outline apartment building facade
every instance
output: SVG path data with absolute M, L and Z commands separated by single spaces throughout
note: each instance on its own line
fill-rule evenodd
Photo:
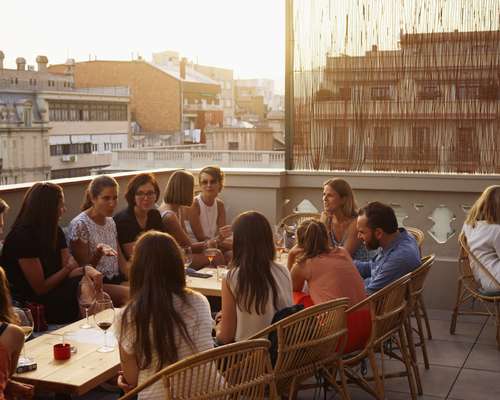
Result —
M 310 152 L 317 161 L 315 168 L 324 169 L 403 170 L 413 171 L 500 172 L 500 50 L 500 31 L 474 32 L 456 32 L 401 34 L 400 49 L 381 51 L 375 46 L 363 56 L 343 56 L 327 57 L 321 88 L 315 94 L 312 116 L 305 106 L 295 108 L 295 128 L 294 153 Z
M 37 56 L 38 69 L 27 65 L 26 60 L 20 56 L 16 61 L 16 69 L 3 68 L 4 55 L 0 51 L 0 156 L 2 167 L 0 175 L 0 183 L 7 184 L 66 177 L 88 175 L 93 169 L 105 167 L 111 163 L 111 148 L 127 148 L 129 130 L 128 109 L 128 88 L 89 89 L 82 91 L 75 90 L 72 75 L 67 73 L 57 74 L 49 72 L 47 68 L 48 61 L 46 56 Z M 70 70 L 73 65 L 71 61 L 65 68 Z

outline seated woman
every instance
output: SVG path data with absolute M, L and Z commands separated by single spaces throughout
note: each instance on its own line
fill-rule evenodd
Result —
M 24 302 L 29 301 L 40 303 L 45 306 L 45 315 L 48 322 L 53 323 L 66 323 L 74 321 L 79 318 L 79 308 L 77 300 L 77 288 L 82 275 L 86 273 L 91 277 L 96 285 L 101 285 L 102 275 L 90 267 L 80 267 L 73 258 L 68 250 L 64 233 L 58 225 L 59 220 L 65 210 L 64 195 L 61 187 L 52 183 L 36 183 L 28 191 L 25 196 L 19 213 L 5 241 L 2 256 L 3 265 L 10 283 L 14 299 Z
M 327 229 L 329 239 L 332 246 L 340 246 L 345 248 L 349 253 L 353 260 L 366 260 L 370 257 L 367 249 L 358 237 L 356 224 L 357 218 L 357 208 L 352 189 L 346 180 L 339 178 L 334 178 L 325 182 L 323 186 L 323 202 L 324 210 L 321 214 L 320 221 L 324 223 Z M 294 264 L 296 257 L 300 255 L 302 251 L 297 245 L 290 252 L 287 265 L 290 270 Z
M 8 398 L 15 398 L 13 392 L 17 393 L 20 398 L 31 398 L 33 389 L 32 385 L 26 385 L 11 381 L 10 379 L 16 369 L 20 353 L 24 344 L 24 334 L 21 328 L 16 325 L 16 321 L 11 302 L 10 296 L 9 285 L 4 271 L 0 266 L 0 400 L 6 399 L 5 392 L 8 391 L 13 396 Z
M 318 304 L 341 297 L 348 297 L 350 306 L 354 305 L 366 298 L 364 283 L 348 252 L 343 247 L 330 247 L 327 232 L 325 225 L 319 221 L 310 219 L 301 223 L 297 230 L 297 238 L 299 247 L 303 249 L 303 253 L 298 258 L 291 271 L 292 282 L 294 291 L 301 291 L 307 280 L 309 293 L 314 304 Z
M 128 287 L 120 284 L 125 281 L 128 274 L 126 262 L 118 245 L 116 225 L 112 217 L 117 204 L 118 184 L 115 179 L 109 176 L 103 175 L 95 178 L 91 181 L 86 191 L 84 204 L 82 206 L 82 212 L 71 221 L 69 229 L 69 236 L 71 252 L 80 265 L 91 265 L 104 275 L 103 282 L 104 291 L 109 294 L 115 306 L 122 306 L 128 298 Z
M 126 189 L 125 198 L 128 204 L 127 208 L 116 214 L 113 218 L 115 222 L 117 231 L 118 241 L 127 260 L 131 258 L 135 242 L 138 236 L 143 232 L 151 230 L 164 231 L 164 226 L 160 214 L 155 205 L 159 198 L 160 192 L 158 184 L 153 174 L 149 173 L 140 173 L 131 179 L 128 184 Z
M 227 277 L 222 280 L 222 306 L 221 319 L 216 329 L 217 341 L 224 344 L 245 339 L 262 329 L 269 326 L 275 313 L 284 308 L 292 305 L 292 288 L 290 274 L 286 267 L 274 262 L 276 252 L 271 228 L 266 218 L 261 214 L 255 211 L 251 211 L 240 214 L 233 223 L 233 257 Z
M 485 271 L 475 263 L 471 261 L 471 268 L 476 279 L 485 291 L 500 291 L 500 186 L 497 185 L 486 188 L 479 198 L 470 209 L 464 224 L 463 229 L 470 250 L 486 269 L 488 272 Z
M 202 252 L 208 248 L 216 248 L 218 244 L 217 240 L 213 239 L 193 242 L 189 239 L 185 229 L 185 223 L 188 219 L 188 208 L 193 204 L 194 188 L 194 178 L 191 173 L 183 170 L 177 170 L 171 176 L 166 187 L 163 202 L 159 208 L 166 232 L 170 233 L 181 247 L 191 247 L 193 254 L 192 267 L 198 269 L 209 264 L 209 260 Z M 216 256 L 212 262 L 213 266 L 225 263 L 221 253 Z
M 164 232 L 150 231 L 143 234 L 137 241 L 130 268 L 130 299 L 117 325 L 119 329 L 118 337 L 121 365 L 123 372 L 119 379 L 119 385 L 126 391 L 142 383 L 163 368 L 195 353 L 207 350 L 213 347 L 213 340 L 211 335 L 213 322 L 208 301 L 204 296 L 187 288 L 183 261 L 179 247 L 173 238 Z M 166 399 L 164 384 L 161 380 L 139 393 L 139 399 Z
M 213 239 L 217 240 L 219 244 L 219 248 L 224 251 L 228 251 L 232 250 L 232 240 L 228 238 L 231 234 L 231 230 L 230 226 L 226 225 L 226 213 L 224 203 L 218 196 L 223 189 L 224 179 L 224 175 L 220 168 L 216 166 L 207 166 L 202 169 L 198 176 L 199 180 L 199 184 L 202 190 L 200 194 L 195 197 L 192 205 L 189 210 L 189 222 L 186 227 L 192 241 L 201 241 Z

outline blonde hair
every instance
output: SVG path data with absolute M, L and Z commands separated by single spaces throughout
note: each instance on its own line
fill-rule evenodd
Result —
M 184 206 L 191 206 L 193 201 L 194 191 L 194 177 L 189 171 L 179 170 L 173 173 L 169 179 L 165 191 L 164 197 L 163 199 L 165 204 L 174 204 Z
M 343 199 L 344 199 L 344 203 L 341 208 L 342 212 L 344 216 L 350 218 L 357 217 L 358 213 L 358 208 L 354 196 L 352 189 L 348 182 L 343 179 L 339 178 L 332 178 L 323 183 L 323 187 L 328 186 L 332 189 Z
M 494 185 L 486 188 L 470 209 L 465 222 L 468 225 L 475 227 L 476 221 L 484 221 L 490 224 L 500 224 L 500 185 Z

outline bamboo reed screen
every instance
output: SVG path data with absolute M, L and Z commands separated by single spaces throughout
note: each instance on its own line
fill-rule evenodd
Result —
M 293 91 L 292 169 L 418 171 L 448 173 L 500 173 L 500 0 L 294 0 L 292 7 L 293 49 Z

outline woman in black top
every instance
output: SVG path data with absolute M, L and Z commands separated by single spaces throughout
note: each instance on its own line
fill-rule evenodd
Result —
M 165 231 L 163 223 L 159 212 L 156 208 L 155 204 L 158 200 L 160 193 L 158 184 L 153 174 L 149 173 L 141 173 L 132 178 L 127 187 L 125 195 L 128 207 L 114 216 L 118 237 L 118 241 L 127 259 L 131 258 L 135 242 L 140 234 L 146 231 L 152 230 Z
M 65 210 L 64 195 L 61 187 L 52 183 L 36 183 L 29 189 L 24 198 L 21 209 L 10 231 L 5 240 L 2 254 L 3 264 L 10 282 L 13 298 L 20 301 L 33 301 L 44 305 L 47 322 L 56 323 L 67 323 L 79 318 L 79 310 L 77 298 L 77 289 L 79 281 L 85 272 L 99 288 L 102 284 L 102 275 L 90 266 L 80 267 L 69 253 L 64 233 L 58 225 L 59 219 Z

